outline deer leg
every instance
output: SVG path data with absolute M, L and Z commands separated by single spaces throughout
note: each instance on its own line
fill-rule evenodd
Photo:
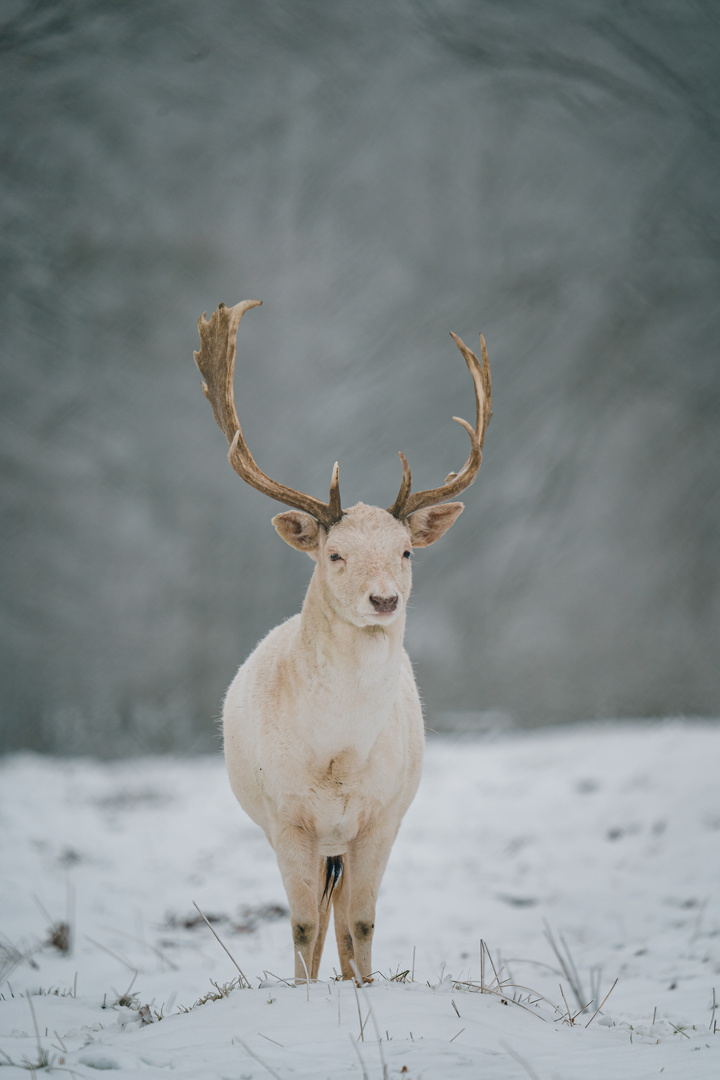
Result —
M 326 859 L 322 858 L 320 867 L 319 882 L 318 909 L 319 921 L 318 931 L 313 952 L 312 963 L 310 974 L 312 981 L 318 978 L 319 967 L 330 916 L 331 901 L 326 892 L 325 882 L 326 866 Z
M 375 906 L 381 880 L 398 827 L 395 822 L 382 822 L 375 820 L 372 830 L 360 834 L 350 847 L 344 860 L 348 879 L 346 883 L 343 928 L 345 936 L 343 946 L 338 938 L 338 949 L 344 948 L 350 974 L 343 973 L 343 977 L 353 977 L 356 968 L 363 981 L 372 982 L 372 963 L 371 956 L 375 919 Z M 349 963 L 353 958 L 355 968 Z
M 342 979 L 354 979 L 352 964 L 354 960 L 354 948 L 352 935 L 350 931 L 348 920 L 347 904 L 350 888 L 348 880 L 348 868 L 346 860 L 343 873 L 335 888 L 333 896 L 334 922 Z
M 311 975 L 315 948 L 320 930 L 319 896 L 321 863 L 316 843 L 306 830 L 295 826 L 286 826 L 272 839 L 289 904 L 295 959 L 295 983 L 306 982 Z

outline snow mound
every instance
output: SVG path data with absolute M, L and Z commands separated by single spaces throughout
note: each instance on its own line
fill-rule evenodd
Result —
M 292 954 L 284 893 L 272 852 L 263 836 L 242 813 L 229 791 L 221 758 L 147 759 L 109 763 L 18 755 L 0 762 L 0 1058 L 7 1080 L 47 1068 L 89 1078 L 104 1070 L 116 1077 L 240 1078 L 438 1078 L 647 1078 L 712 1080 L 720 1074 L 720 1008 L 720 907 L 718 903 L 720 828 L 720 724 L 677 722 L 634 724 L 607 723 L 512 734 L 478 742 L 437 739 L 428 743 L 423 783 L 395 844 L 380 895 L 374 951 L 375 983 L 359 989 L 334 980 L 335 943 L 327 943 L 320 981 L 309 988 L 291 986 Z M 193 903 L 197 904 L 231 955 L 220 947 Z

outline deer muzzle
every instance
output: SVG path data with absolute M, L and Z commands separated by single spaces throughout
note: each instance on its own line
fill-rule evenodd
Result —
M 374 608 L 377 613 L 384 614 L 390 613 L 396 611 L 398 604 L 399 597 L 396 595 L 389 597 L 381 597 L 370 595 L 369 599 Z

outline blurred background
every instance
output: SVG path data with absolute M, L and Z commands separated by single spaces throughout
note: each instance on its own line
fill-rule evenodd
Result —
M 236 394 L 246 437 L 261 467 L 278 480 L 325 499 L 333 461 L 340 459 L 342 502 L 392 503 L 400 482 L 399 448 L 409 456 L 416 487 L 434 486 L 466 459 L 466 437 L 450 416 L 473 417 L 472 383 L 447 331 L 476 347 L 478 330 L 486 336 L 494 378 L 494 408 L 482 468 L 460 521 L 439 545 L 418 553 L 407 639 L 432 729 L 473 729 L 509 721 L 529 725 L 608 716 L 709 715 L 720 713 L 719 484 L 720 420 L 720 8 L 710 0 L 305 0 L 63 0 L 5 0 L 0 17 L 2 418 L 0 748 L 104 755 L 213 749 L 223 693 L 240 661 L 274 624 L 299 610 L 312 566 L 277 537 L 269 522 L 279 507 L 243 484 L 231 470 L 193 361 L 199 314 L 250 296 L 265 301 L 240 326 Z

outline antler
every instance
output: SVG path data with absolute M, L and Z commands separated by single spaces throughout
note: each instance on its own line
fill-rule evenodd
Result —
M 484 438 L 492 414 L 491 401 L 491 377 L 488 357 L 484 337 L 480 334 L 482 361 L 482 366 L 472 351 L 468 349 L 459 337 L 451 332 L 451 336 L 464 358 L 474 383 L 476 403 L 476 420 L 475 429 L 466 421 L 457 417 L 452 418 L 465 428 L 471 440 L 470 454 L 461 470 L 457 473 L 451 472 L 440 487 L 411 494 L 411 471 L 405 455 L 400 451 L 403 471 L 403 478 L 396 501 L 388 510 L 395 518 L 403 519 L 420 509 L 443 502 L 458 495 L 473 483 L 481 464 Z
M 236 336 L 240 321 L 246 311 L 261 305 L 262 301 L 246 300 L 229 309 L 222 302 L 208 321 L 205 313 L 197 320 L 201 344 L 200 352 L 194 352 L 194 358 L 203 378 L 203 392 L 211 404 L 215 419 L 229 442 L 228 460 L 241 478 L 261 492 L 282 503 L 310 514 L 328 529 L 340 520 L 343 514 L 340 500 L 338 463 L 334 464 L 328 504 L 271 480 L 257 465 L 244 439 L 234 403 L 233 378 L 236 350 Z

